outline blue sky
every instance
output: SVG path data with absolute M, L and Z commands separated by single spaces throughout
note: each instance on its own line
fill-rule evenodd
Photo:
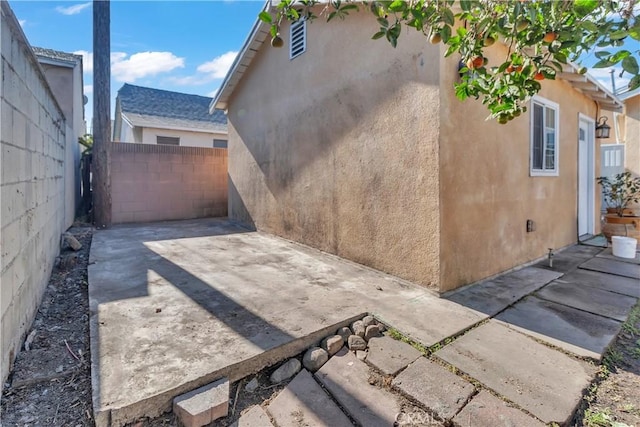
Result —
M 117 90 L 126 82 L 133 84 L 207 96 L 213 96 L 243 43 L 265 2 L 261 1 L 231 1 L 211 0 L 189 1 L 125 1 L 111 0 L 111 42 L 112 80 L 111 87 L 112 101 L 111 110 L 113 115 Z M 10 4 L 31 44 L 35 46 L 82 54 L 84 58 L 84 75 L 85 93 L 89 99 L 85 112 L 89 130 L 92 111 L 92 1 L 48 1 L 10 0 Z M 589 72 L 607 87 L 611 88 L 609 69 L 590 69 Z M 617 88 L 627 86 L 629 80 L 626 75 L 620 79 L 619 70 L 615 73 Z M 585 65 L 590 66 L 597 60 L 593 54 L 585 58 Z
M 259 12 L 264 5 L 264 1 L 111 1 L 111 72 L 112 116 L 117 91 L 125 82 L 133 84 L 206 96 L 213 96 L 254 23 Z M 50 1 L 10 1 L 10 5 L 18 19 L 31 45 L 82 54 L 84 58 L 84 77 L 85 93 L 89 99 L 85 112 L 88 128 L 92 114 L 92 2 Z

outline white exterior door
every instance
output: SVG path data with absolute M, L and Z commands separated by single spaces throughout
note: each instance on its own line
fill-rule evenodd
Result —
M 594 233 L 594 203 L 593 199 L 595 174 L 594 173 L 594 125 L 593 121 L 585 117 L 580 117 L 578 133 L 578 236 L 582 236 Z

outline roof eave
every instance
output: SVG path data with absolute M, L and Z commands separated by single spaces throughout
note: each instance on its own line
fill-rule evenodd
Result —
M 263 22 L 258 18 L 255 22 L 239 53 L 236 57 L 229 71 L 226 75 L 221 85 L 209 106 L 209 113 L 212 114 L 217 109 L 226 110 L 228 105 L 228 99 L 237 84 L 257 53 L 262 44 L 269 34 L 269 25 Z M 267 0 L 262 11 L 268 11 L 271 7 L 271 0 Z
M 573 63 L 568 63 L 558 77 L 566 81 L 579 91 L 592 100 L 597 103 L 599 107 L 610 111 L 619 112 L 623 110 L 624 105 L 622 101 L 612 92 L 590 75 L 579 73 L 579 67 Z

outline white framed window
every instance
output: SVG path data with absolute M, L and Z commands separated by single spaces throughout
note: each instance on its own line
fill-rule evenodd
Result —
M 303 18 L 291 24 L 290 31 L 290 59 L 293 59 L 305 52 L 306 48 L 306 19 Z
M 180 138 L 178 137 L 158 136 L 157 137 L 157 144 L 160 145 L 170 145 L 179 146 L 180 144 Z
M 559 172 L 558 156 L 559 152 L 559 105 L 536 95 L 531 102 L 530 159 L 530 176 L 558 176 Z

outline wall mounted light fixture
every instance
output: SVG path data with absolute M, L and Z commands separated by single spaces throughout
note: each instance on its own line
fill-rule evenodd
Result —
M 601 116 L 598 120 L 595 130 L 595 134 L 596 138 L 600 139 L 604 139 L 609 138 L 610 134 L 610 130 L 611 128 L 607 123 L 608 118 L 605 116 Z

